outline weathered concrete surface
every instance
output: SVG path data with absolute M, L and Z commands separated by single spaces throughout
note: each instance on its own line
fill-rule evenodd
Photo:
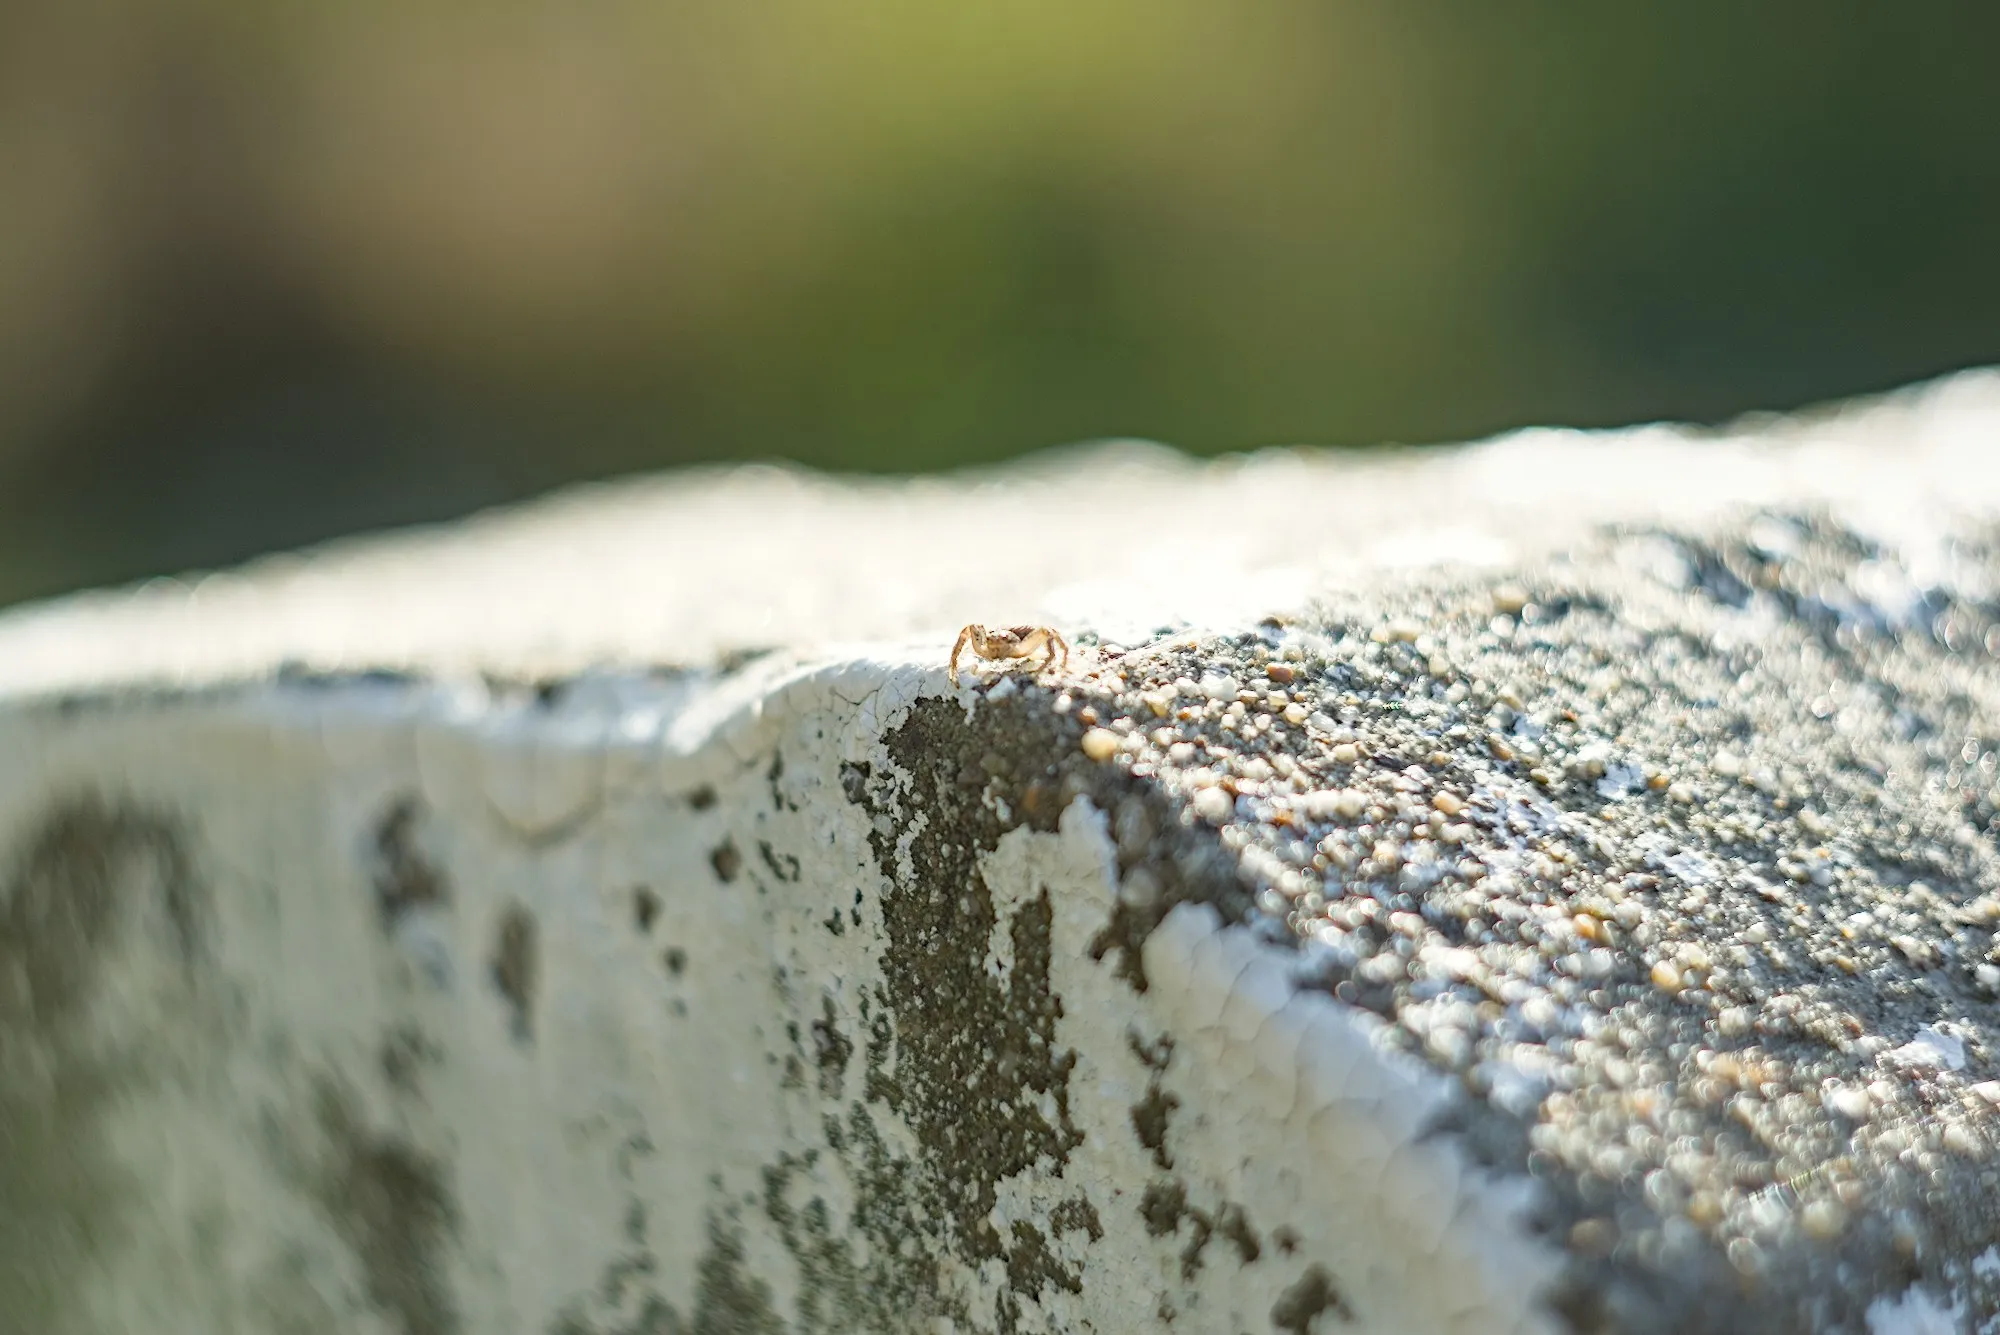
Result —
M 1134 450 L 962 483 L 851 488 L 770 471 L 617 487 L 468 525 L 0 617 L 0 1329 L 45 1332 L 652 1332 L 989 1331 L 1996 1331 L 2000 1323 L 2000 383 L 1972 376 L 1864 410 L 1700 440 L 1657 428 L 1612 441 L 1550 433 L 1393 463 L 1286 454 L 1205 468 Z M 969 618 L 1056 623 L 1079 647 L 1069 673 L 1039 681 L 977 668 L 953 691 L 943 651 Z

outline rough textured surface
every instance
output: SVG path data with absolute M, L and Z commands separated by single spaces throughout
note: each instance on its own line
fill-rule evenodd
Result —
M 265 570 L 20 611 L 0 625 L 0 1308 L 35 1331 L 534 1332 L 538 1335 L 887 1331 L 1983 1331 L 2000 1319 L 2000 468 L 2000 387 L 1973 376 L 1864 412 L 1699 441 L 1652 429 L 1617 445 L 1546 434 L 1388 467 L 1285 455 L 1208 470 L 1131 453 L 966 487 L 850 491 L 773 474 L 636 488 Z M 1042 680 L 980 666 L 952 690 L 942 656 L 966 616 L 1057 623 L 1078 647 L 1071 671 Z

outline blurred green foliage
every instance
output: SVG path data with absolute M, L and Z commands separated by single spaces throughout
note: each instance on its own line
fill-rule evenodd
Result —
M 2000 9 L 1812 4 L 1203 5 L 1187 0 L 666 4 L 256 6 L 237 0 L 16 0 L 0 7 L 0 601 L 247 555 L 364 526 L 448 516 L 575 478 L 717 458 L 784 457 L 839 469 L 932 470 L 1105 434 L 1151 436 L 1204 452 L 1282 442 L 1363 443 L 1461 438 L 1533 421 L 1596 424 L 1785 407 L 2000 359 Z

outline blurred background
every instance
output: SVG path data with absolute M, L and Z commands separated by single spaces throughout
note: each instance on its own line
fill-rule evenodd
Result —
M 218 562 L 365 527 L 452 516 L 572 480 L 704 460 L 781 457 L 843 470 L 936 470 L 1104 435 L 1150 436 L 1204 453 L 1286 442 L 1350 444 L 1466 438 L 1525 423 L 1607 424 L 1788 408 L 2000 358 L 2000 8 L 1743 4 L 1454 6 L 1105 0 L 524 4 L 255 5 L 242 0 L 0 0 L 0 602 Z

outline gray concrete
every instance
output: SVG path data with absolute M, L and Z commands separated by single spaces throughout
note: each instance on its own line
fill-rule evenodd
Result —
M 467 523 L 9 613 L 0 631 L 0 1314 L 30 1331 L 734 1332 L 745 1331 L 2000 1331 L 2000 380 L 1972 375 L 1874 405 L 1707 437 L 1656 427 L 1609 439 L 1560 432 L 1372 461 L 1286 451 L 1199 467 L 1148 447 L 1109 447 L 958 482 L 848 486 L 767 469 L 636 482 Z M 943 667 L 959 624 L 1052 624 L 1076 650 L 1062 672 Z

